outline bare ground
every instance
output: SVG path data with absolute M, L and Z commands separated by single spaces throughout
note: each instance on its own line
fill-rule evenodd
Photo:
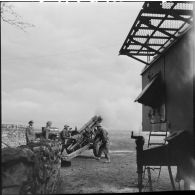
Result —
M 105 159 L 104 158 L 99 161 L 95 159 L 91 151 L 86 151 L 80 156 L 72 160 L 72 166 L 68 167 L 61 168 L 61 182 L 58 189 L 58 193 L 62 194 L 81 193 L 124 193 L 139 192 L 136 186 L 137 182 L 136 163 L 136 155 L 135 151 L 111 151 L 111 163 L 104 163 Z M 161 173 L 160 179 L 156 182 L 158 172 L 152 171 L 152 175 L 153 187 L 154 191 L 171 191 L 172 189 L 168 173 L 167 167 L 163 167 Z M 147 185 L 147 174 L 143 184 Z M 143 191 L 148 191 L 148 187 L 145 186 Z M 173 174 L 175 177 L 175 170 L 173 167 Z

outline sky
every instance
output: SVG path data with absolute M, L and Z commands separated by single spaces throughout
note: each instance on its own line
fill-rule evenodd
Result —
M 141 104 L 133 102 L 141 91 L 141 71 L 145 65 L 127 56 L 119 56 L 119 51 L 144 2 L 112 3 L 50 3 L 10 2 L 15 12 L 22 17 L 21 20 L 32 24 L 35 26 L 27 28 L 25 32 L 14 26 L 1 21 L 1 105 L 2 123 L 27 124 L 29 120 L 34 120 L 35 127 L 43 127 L 48 120 L 52 121 L 53 126 L 62 129 L 65 123 L 74 128 L 76 126 L 80 128 L 95 115 L 100 115 L 104 118 L 102 124 L 109 130 L 130 130 L 137 131 L 141 129 L 141 121 L 142 109 Z

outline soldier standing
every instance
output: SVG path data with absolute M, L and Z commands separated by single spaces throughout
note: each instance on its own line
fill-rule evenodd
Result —
M 26 131 L 26 141 L 27 145 L 35 140 L 35 135 L 33 125 L 34 122 L 31 120 L 30 122 L 29 120 L 29 124 L 28 122 L 29 126 L 27 126 Z
M 66 147 L 68 139 L 66 138 L 70 137 L 70 134 L 68 126 L 69 127 L 68 125 L 64 125 L 64 127 L 62 131 L 60 132 L 60 136 L 62 144 L 62 148 L 61 153 L 62 155 L 62 153 Z
M 44 139 L 45 138 L 46 139 L 50 138 L 49 137 L 50 130 L 52 123 L 53 122 L 49 121 L 46 123 L 46 127 L 43 127 L 42 131 Z
M 101 158 L 101 154 L 103 153 L 105 154 L 105 158 L 108 160 L 105 162 L 110 163 L 109 145 L 109 140 L 108 133 L 99 123 L 97 126 L 97 133 L 94 139 L 95 140 L 99 138 L 102 143 L 99 149 L 98 155 L 98 157 L 99 155 L 98 160 Z

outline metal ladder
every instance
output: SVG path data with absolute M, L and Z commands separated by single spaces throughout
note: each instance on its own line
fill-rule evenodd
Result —
M 166 144 L 166 142 L 165 138 L 167 137 L 168 133 L 168 131 L 167 122 L 162 122 L 158 123 L 151 123 L 151 129 L 150 129 L 148 141 L 147 148 L 151 148 L 153 146 L 161 146 Z M 156 166 L 153 167 L 149 166 L 145 166 L 144 168 L 144 172 L 143 176 L 145 176 L 145 171 L 147 170 L 148 175 L 148 179 L 149 187 L 150 191 L 153 191 L 152 187 L 151 170 L 156 170 L 160 171 L 158 173 L 157 182 L 160 176 L 161 170 L 162 167 L 160 166 L 156 167 Z M 151 137 L 156 137 L 161 138 L 163 139 L 158 140 L 158 142 L 151 139 Z

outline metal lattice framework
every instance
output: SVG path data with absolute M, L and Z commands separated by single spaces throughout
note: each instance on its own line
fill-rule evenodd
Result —
M 186 2 L 181 1 L 177 2 L 165 2 L 163 3 L 159 1 L 155 2 L 145 2 L 132 27 L 127 37 L 120 50 L 119 55 L 126 55 L 135 59 L 148 65 L 150 64 L 150 58 L 154 59 L 162 54 L 165 49 L 167 48 L 186 32 L 191 28 L 193 21 L 193 2 Z

